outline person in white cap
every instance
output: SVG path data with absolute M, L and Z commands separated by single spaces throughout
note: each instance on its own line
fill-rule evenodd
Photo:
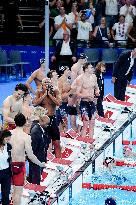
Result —
M 31 74 L 31 75 L 26 82 L 26 85 L 30 91 L 31 93 L 35 95 L 36 93 L 36 91 L 32 88 L 31 83 L 34 81 L 36 85 L 38 91 L 39 90 L 41 89 L 42 81 L 45 77 L 45 69 L 46 71 L 45 64 L 45 60 L 46 59 L 42 58 L 40 60 L 40 67 Z

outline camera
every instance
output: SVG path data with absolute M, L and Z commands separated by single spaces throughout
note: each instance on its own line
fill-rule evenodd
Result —
M 49 92 L 52 96 L 54 92 L 53 86 L 54 85 L 48 84 L 47 89 L 47 93 Z M 47 94 L 47 95 L 48 95 L 49 94 Z

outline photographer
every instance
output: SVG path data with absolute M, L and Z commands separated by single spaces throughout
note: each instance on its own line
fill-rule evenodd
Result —
M 56 114 L 56 106 L 60 106 L 61 102 L 61 99 L 57 87 L 53 86 L 50 79 L 48 78 L 44 78 L 42 81 L 42 90 L 37 92 L 36 95 L 35 99 L 33 101 L 34 105 L 39 105 L 48 110 L 48 116 L 50 119 L 50 123 L 48 127 L 48 133 L 51 139 L 54 146 L 55 151 L 55 155 L 58 159 L 59 158 L 61 157 L 60 140 L 60 134 L 56 119 L 55 112 Z

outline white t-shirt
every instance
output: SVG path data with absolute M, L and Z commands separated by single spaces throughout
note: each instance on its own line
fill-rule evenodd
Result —
M 127 38 L 127 34 L 126 36 L 128 29 L 129 26 L 128 23 L 121 24 L 117 23 L 115 23 L 112 29 L 116 31 L 115 40 L 126 40 Z
M 8 160 L 7 162 L 9 155 L 8 157 L 7 144 L 6 146 L 5 144 L 4 149 L 3 151 L 0 151 L 0 170 L 3 170 L 9 168 L 9 165 Z
M 63 39 L 63 33 L 64 31 L 62 27 L 58 29 L 55 34 L 53 38 L 54 39 Z M 60 15 L 59 15 L 55 17 L 54 21 L 55 23 L 54 24 L 60 25 L 62 22 L 64 18 L 65 17 L 63 17 Z M 71 22 L 70 17 L 67 15 L 65 15 L 66 20 L 69 25 Z M 67 27 L 66 29 L 70 34 L 70 31 Z
M 125 5 L 121 7 L 120 10 L 120 15 L 124 15 L 125 17 L 125 22 L 129 24 L 129 25 L 133 23 L 133 16 L 136 16 L 136 10 L 135 6 L 130 5 L 129 7 L 126 5 Z
M 89 40 L 89 32 L 92 31 L 92 25 L 90 23 L 86 22 L 78 21 L 78 30 L 77 39 L 85 40 Z
M 118 15 L 118 4 L 117 0 L 105 0 L 106 4 L 105 13 L 107 15 Z
M 60 55 L 72 55 L 72 52 L 69 45 L 69 41 L 67 42 L 63 41 L 60 53 Z
M 73 26 L 71 27 L 76 28 L 75 21 L 75 14 L 72 12 L 68 14 L 68 15 Z M 78 12 L 76 14 L 78 17 Z

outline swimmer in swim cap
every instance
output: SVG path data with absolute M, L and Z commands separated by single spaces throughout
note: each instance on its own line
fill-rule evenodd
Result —
M 124 146 L 123 149 L 123 156 L 126 157 L 133 157 L 134 152 L 133 154 L 132 149 L 130 146 Z M 136 157 L 136 152 L 135 155 Z
M 116 165 L 116 161 L 115 160 L 113 157 L 106 157 L 103 163 L 103 165 L 111 170 L 113 166 L 114 167 Z

